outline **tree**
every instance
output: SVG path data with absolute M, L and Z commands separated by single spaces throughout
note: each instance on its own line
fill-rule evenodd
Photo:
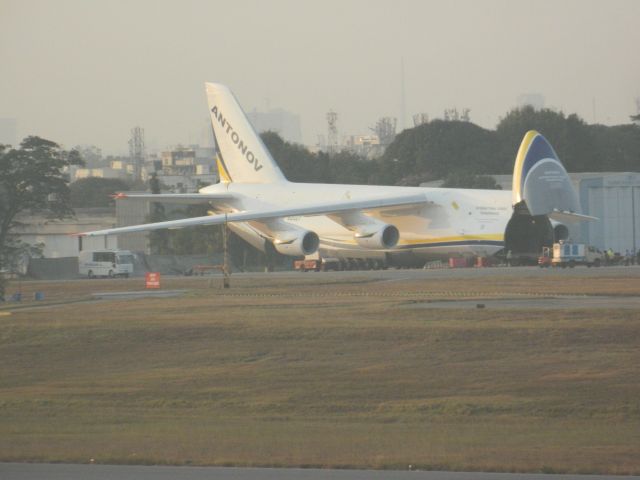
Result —
M 69 185 L 64 169 L 72 165 L 83 165 L 83 162 L 76 150 L 66 151 L 54 142 L 34 136 L 30 136 L 24 139 L 17 149 L 0 146 L 0 271 L 28 246 L 20 243 L 11 233 L 19 223 L 17 219 L 20 214 L 40 214 L 48 217 L 61 219 L 72 215 Z M 0 296 L 4 297 L 4 285 L 0 278 Z
M 287 179 L 294 182 L 309 183 L 324 183 L 365 184 L 370 183 L 373 177 L 372 172 L 377 171 L 377 164 L 358 155 L 350 152 L 340 152 L 329 154 L 325 152 L 313 153 L 303 146 L 286 142 L 276 132 L 264 132 L 260 136 Z
M 465 170 L 475 173 L 495 173 L 497 141 L 495 132 L 480 127 L 469 122 L 436 120 L 401 132 L 389 146 L 381 159 L 380 176 L 385 184 L 408 185 L 415 183 L 416 178 L 422 180 L 444 178 L 451 170 Z
M 499 154 L 501 167 L 496 173 L 511 173 L 518 148 L 525 133 L 530 130 L 536 130 L 545 136 L 555 150 L 568 172 L 581 172 L 599 170 L 599 161 L 594 137 L 588 126 L 581 118 L 574 114 L 567 116 L 563 113 L 548 109 L 537 110 L 530 106 L 524 106 L 510 111 L 499 123 L 496 129 L 500 146 Z
M 169 234 L 168 230 L 162 229 L 150 231 L 148 235 L 151 252 L 155 254 L 166 254 L 170 253 L 169 240 Z M 151 211 L 147 221 L 151 223 L 161 222 L 167 220 L 164 205 L 158 202 L 151 202 Z M 161 183 L 154 171 L 149 180 L 149 188 L 152 194 L 161 194 Z
M 90 177 L 78 180 L 70 185 L 71 204 L 73 208 L 86 207 L 110 207 L 114 206 L 115 200 L 110 196 L 116 192 L 130 190 L 128 183 L 121 179 Z

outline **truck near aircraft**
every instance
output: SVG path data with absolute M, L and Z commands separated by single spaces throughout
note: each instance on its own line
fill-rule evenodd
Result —
M 544 247 L 541 255 L 538 260 L 539 267 L 547 267 L 551 266 L 564 268 L 568 267 L 572 268 L 578 265 L 582 265 L 598 267 L 604 263 L 604 254 L 594 247 L 585 244 L 568 242 L 558 242 L 553 244 L 553 247 Z

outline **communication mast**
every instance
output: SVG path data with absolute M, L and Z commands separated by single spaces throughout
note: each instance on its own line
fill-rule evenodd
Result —
M 452 108 L 444 110 L 444 121 L 457 121 L 470 122 L 470 108 L 463 108 L 462 112 L 459 112 L 457 108 Z
M 396 136 L 397 119 L 392 117 L 383 117 L 378 120 L 375 127 L 370 129 L 377 135 L 379 140 L 382 147 L 387 147 L 391 143 L 392 143 Z
M 416 127 L 425 124 L 429 122 L 429 117 L 427 113 L 419 113 L 413 115 L 413 119 L 414 127 Z
M 327 148 L 328 153 L 334 153 L 338 151 L 338 138 L 337 121 L 338 115 L 335 111 L 331 110 L 326 115 L 328 125 Z
M 129 154 L 133 167 L 133 173 L 136 180 L 142 180 L 142 168 L 145 156 L 145 152 L 144 129 L 136 125 L 131 131 L 131 136 L 129 142 Z

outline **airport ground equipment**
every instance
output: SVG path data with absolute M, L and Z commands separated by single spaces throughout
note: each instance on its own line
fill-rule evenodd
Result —
M 335 258 L 315 258 L 311 259 L 298 260 L 294 261 L 294 269 L 301 272 L 314 271 L 318 272 L 320 271 L 337 270 L 341 270 L 341 264 L 339 259 Z
M 543 253 L 538 262 L 541 267 L 551 266 L 564 268 L 568 267 L 572 268 L 578 265 L 585 265 L 589 267 L 593 266 L 598 267 L 604 263 L 603 253 L 598 250 L 594 247 L 584 244 L 565 242 L 554 243 L 552 251 L 547 247 L 543 248 Z

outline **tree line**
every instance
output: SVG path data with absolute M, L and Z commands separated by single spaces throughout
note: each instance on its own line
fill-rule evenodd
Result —
M 273 133 L 263 134 L 265 143 L 287 177 L 292 181 L 331 183 L 397 185 L 418 185 L 423 182 L 444 179 L 447 186 L 491 188 L 491 182 L 482 177 L 491 174 L 512 174 L 517 151 L 526 131 L 533 129 L 543 134 L 554 147 L 568 172 L 602 171 L 634 171 L 640 169 L 640 126 L 633 124 L 610 126 L 588 124 L 575 114 L 568 115 L 549 109 L 538 110 L 528 106 L 509 111 L 494 130 L 485 129 L 470 122 L 435 120 L 401 132 L 387 148 L 382 157 L 374 160 L 368 160 L 353 154 L 343 152 L 338 154 L 312 153 L 302 146 L 289 144 Z

